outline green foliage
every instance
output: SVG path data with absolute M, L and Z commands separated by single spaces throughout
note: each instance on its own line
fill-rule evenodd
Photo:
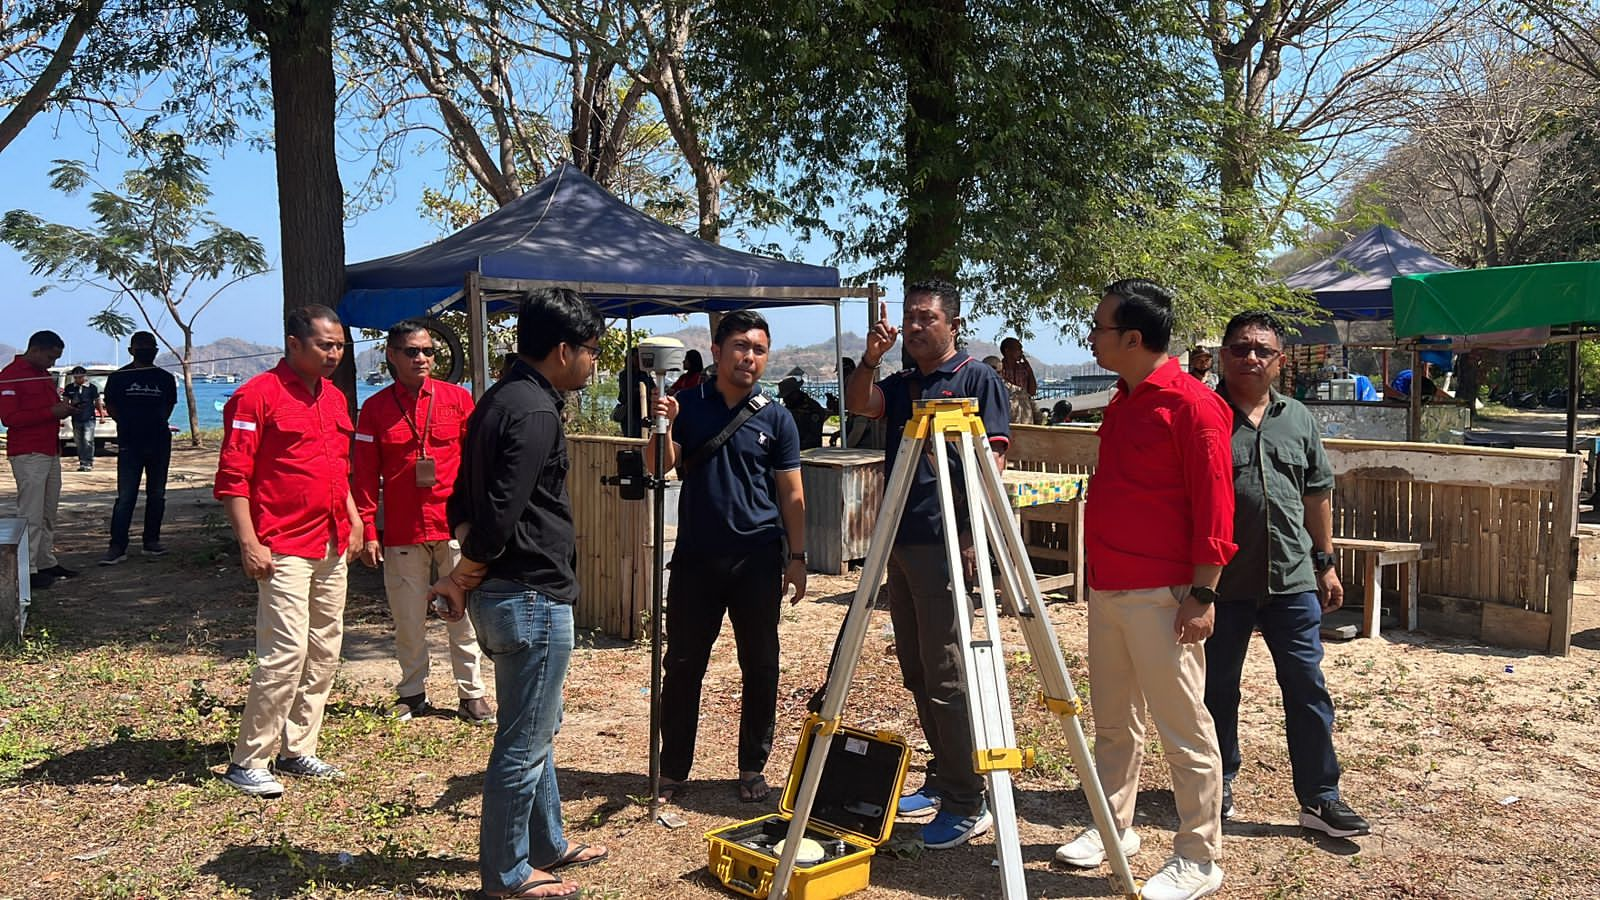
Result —
M 1215 112 L 1206 86 L 1189 74 L 1197 69 L 1176 4 L 1140 2 L 1038 4 L 1019 0 L 983 0 L 954 12 L 937 3 L 888 6 L 863 0 L 821 0 L 795 7 L 745 0 L 717 0 L 696 61 L 725 140 L 720 160 L 732 173 L 766 182 L 805 239 L 819 232 L 834 241 L 840 261 L 860 260 L 868 277 L 956 272 L 982 312 L 998 313 L 1023 332 L 1035 316 L 1062 320 L 1071 329 L 1108 279 L 1133 274 L 1154 274 L 1173 282 L 1210 319 L 1253 301 L 1260 266 L 1253 258 L 1213 248 L 1223 232 L 1214 201 L 1187 188 Z M 955 229 L 946 245 L 932 232 L 913 234 L 914 223 L 942 217 Z M 942 22 L 953 26 L 919 44 L 916 29 Z M 947 64 L 954 78 L 944 82 L 933 63 Z

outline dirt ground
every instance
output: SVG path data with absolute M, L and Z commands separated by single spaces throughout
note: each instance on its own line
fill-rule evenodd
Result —
M 492 735 L 441 715 L 398 725 L 384 718 L 395 674 L 379 575 L 359 568 L 352 577 L 343 665 L 322 737 L 322 755 L 350 772 L 341 784 L 291 782 L 283 799 L 266 803 L 237 795 L 213 777 L 226 763 L 251 665 L 255 599 L 210 488 L 213 452 L 180 451 L 168 504 L 167 558 L 98 568 L 114 486 L 114 459 L 103 459 L 95 473 L 66 472 L 57 550 L 81 575 L 35 595 L 28 639 L 0 657 L 0 897 L 456 897 L 475 890 L 479 793 Z M 1339 717 L 1336 736 L 1348 801 L 1374 821 L 1373 835 L 1353 841 L 1314 839 L 1297 828 L 1276 685 L 1259 638 L 1247 665 L 1241 728 L 1247 762 L 1237 784 L 1238 821 L 1226 825 L 1224 897 L 1564 897 L 1600 894 L 1600 667 L 1600 611 L 1588 582 L 1581 584 L 1574 651 L 1562 660 L 1402 632 L 1329 646 L 1325 667 Z M 738 802 L 732 777 L 739 688 L 730 635 L 725 634 L 706 679 L 695 781 L 680 803 L 689 826 L 670 831 L 650 821 L 645 805 L 649 649 L 585 633 L 574 657 L 557 751 L 568 837 L 611 847 L 609 860 L 573 874 L 594 898 L 727 896 L 707 872 L 704 832 L 774 808 Z M 1109 897 L 1108 869 L 1079 873 L 1051 864 L 1052 850 L 1090 820 L 1058 727 L 1027 701 L 1036 682 L 1017 633 L 1006 634 L 1020 743 L 1039 748 L 1039 765 L 1021 776 L 1017 795 L 1030 897 Z M 808 696 L 819 683 L 855 580 L 812 577 L 813 598 L 785 612 L 778 740 L 767 775 L 776 785 L 785 777 Z M 916 855 L 903 841 L 874 859 L 868 898 L 1000 896 L 991 836 L 955 850 Z M 850 723 L 904 733 L 920 745 L 909 696 L 899 685 L 886 612 L 878 611 L 845 717 Z M 1146 848 L 1132 860 L 1137 876 L 1149 877 L 1169 851 L 1175 817 L 1165 765 L 1152 730 L 1137 824 Z M 1084 608 L 1064 600 L 1049 606 L 1073 676 L 1085 686 Z M 436 654 L 430 693 L 448 707 L 452 690 L 442 651 Z M 7 469 L 0 476 L 0 511 L 16 496 Z M 927 754 L 918 751 L 909 782 L 918 783 Z

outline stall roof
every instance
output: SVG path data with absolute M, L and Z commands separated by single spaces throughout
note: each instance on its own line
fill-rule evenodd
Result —
M 1564 262 L 1476 269 L 1396 278 L 1393 284 L 1395 308 L 1394 332 L 1398 339 L 1424 335 L 1470 335 L 1573 324 L 1600 324 L 1600 262 Z
M 1330 257 L 1297 271 L 1284 280 L 1289 287 L 1313 294 L 1319 305 L 1340 320 L 1386 319 L 1392 315 L 1391 280 L 1399 276 L 1452 271 L 1455 267 L 1428 252 L 1411 238 L 1385 225 L 1377 225 L 1353 239 Z
M 617 199 L 574 166 L 563 164 L 521 197 L 475 223 L 435 243 L 379 259 L 348 265 L 339 314 L 352 327 L 385 328 L 404 318 L 431 314 L 458 304 L 468 272 L 480 274 L 492 310 L 506 307 L 511 292 L 542 283 L 559 282 L 579 289 L 607 315 L 626 317 L 692 311 L 721 311 L 758 306 L 833 304 L 839 297 L 863 292 L 841 287 L 837 269 L 763 257 L 707 242 L 645 215 Z

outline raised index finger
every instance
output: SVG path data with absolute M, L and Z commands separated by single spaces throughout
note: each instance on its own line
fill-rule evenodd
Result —
M 887 322 L 888 320 L 887 305 L 886 301 L 880 300 L 880 321 Z

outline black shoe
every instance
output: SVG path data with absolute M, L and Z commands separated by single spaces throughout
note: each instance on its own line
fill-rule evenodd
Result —
M 1231 820 L 1234 816 L 1235 811 L 1231 781 L 1225 779 L 1223 782 L 1222 793 L 1221 818 L 1224 820 Z
M 142 554 L 147 557 L 160 557 L 165 555 L 170 551 L 158 542 L 153 544 L 149 543 L 143 545 Z
M 1370 823 L 1354 811 L 1341 799 L 1335 798 L 1316 805 L 1302 806 L 1300 817 L 1301 827 L 1319 831 L 1333 837 L 1350 837 L 1370 834 Z
M 30 590 L 42 590 L 50 588 L 57 580 L 56 576 L 49 574 L 44 571 L 40 571 L 31 575 L 29 579 Z
M 424 694 L 399 697 L 390 708 L 389 713 L 391 719 L 401 722 L 409 721 L 416 717 L 424 716 L 432 709 Z
M 47 569 L 40 570 L 40 574 L 46 574 L 58 579 L 66 579 L 74 577 L 79 574 L 77 571 L 68 569 L 58 564 Z
M 110 547 L 104 555 L 98 561 L 98 565 L 103 566 L 110 566 L 119 564 L 127 559 L 126 548 Z

